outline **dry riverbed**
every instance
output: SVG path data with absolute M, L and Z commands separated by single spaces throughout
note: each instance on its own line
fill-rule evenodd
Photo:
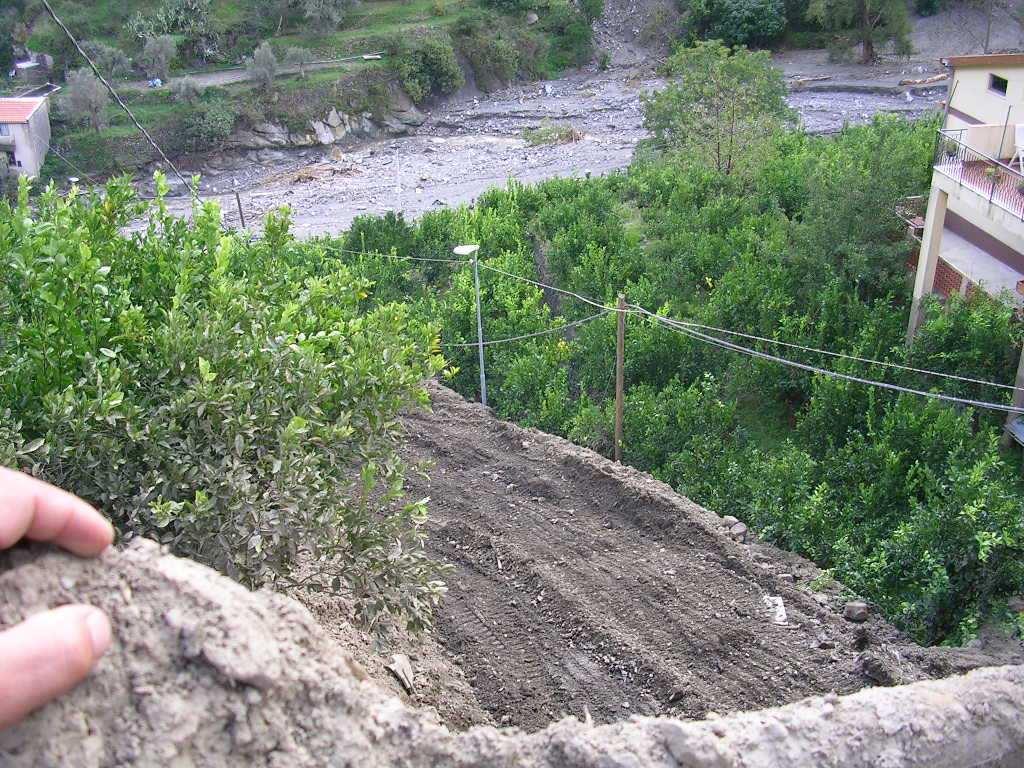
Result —
M 411 219 L 438 207 L 470 203 L 487 189 L 514 179 L 535 183 L 549 178 L 605 174 L 628 166 L 637 143 L 647 135 L 642 124 L 641 94 L 661 88 L 664 82 L 640 68 L 619 68 L 605 72 L 585 71 L 554 81 L 517 85 L 489 95 L 451 101 L 434 109 L 417 135 L 367 144 L 290 152 L 266 150 L 246 155 L 245 161 L 207 163 L 202 185 L 203 197 L 219 197 L 229 226 L 241 224 L 232 190 L 238 187 L 247 226 L 256 228 L 268 210 L 285 205 L 291 206 L 296 232 L 301 236 L 345 231 L 356 216 L 399 210 Z M 934 109 L 946 91 L 942 85 L 912 91 L 895 86 L 899 71 L 889 77 L 870 70 L 865 80 L 816 81 L 790 93 L 789 100 L 810 133 L 838 132 L 845 123 L 864 123 L 880 112 L 900 113 L 913 117 Z M 532 146 L 523 138 L 524 130 L 541 126 L 545 121 L 574 127 L 580 138 L 566 143 Z M 791 83 L 801 80 L 801 68 L 817 73 L 806 61 L 780 62 Z M 171 205 L 180 212 L 187 212 L 188 200 L 179 199 Z

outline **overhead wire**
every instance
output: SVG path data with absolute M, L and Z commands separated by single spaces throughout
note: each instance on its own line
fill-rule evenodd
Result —
M 869 364 L 898 369 L 910 372 L 1010 390 L 1024 390 L 1022 387 L 944 372 L 918 368 L 901 364 L 821 349 L 784 341 L 698 323 L 670 318 L 673 323 L 716 333 L 721 333 L 817 354 Z M 637 305 L 629 305 L 641 313 L 648 312 Z
M 97 181 L 71 161 L 55 147 L 51 144 L 47 144 L 50 151 L 51 151 L 74 171 L 86 179 L 90 184 L 97 185 Z
M 424 262 L 463 264 L 470 264 L 468 260 L 450 258 L 427 257 L 393 254 L 362 250 L 347 249 L 343 247 L 331 245 L 324 245 L 326 251 L 337 253 L 342 253 L 363 256 L 376 256 L 398 260 L 406 260 Z
M 549 290 L 575 298 L 585 303 L 603 310 L 614 311 L 618 308 L 609 306 L 597 301 L 573 292 L 553 286 L 518 275 L 506 271 L 480 262 L 480 267 L 487 270 L 508 276 L 520 281 L 528 283 L 540 288 Z
M 193 197 L 197 197 L 198 193 L 193 189 L 191 184 L 168 157 L 153 138 L 148 131 L 138 120 L 116 91 L 105 78 L 93 61 L 84 50 L 69 29 L 56 13 L 50 4 L 49 0 L 41 0 L 48 13 L 86 62 L 99 80 L 130 119 L 184 185 L 192 191 Z
M 563 332 L 571 328 L 577 327 L 609 314 L 613 310 L 604 310 L 588 317 L 567 323 L 562 326 L 532 333 L 500 339 L 483 341 L 483 346 L 487 346 L 518 341 Z M 480 342 L 467 342 L 465 343 L 442 343 L 441 347 L 454 348 L 474 348 L 480 346 Z
M 711 336 L 674 322 L 672 319 L 641 309 L 642 314 L 650 317 L 666 327 L 688 336 L 721 348 L 813 373 L 897 392 L 920 396 L 966 406 L 1017 414 L 1024 414 L 1024 408 L 991 402 L 959 397 L 943 393 L 926 391 L 852 375 L 803 363 L 779 356 L 753 349 Z
M 660 315 L 635 304 L 629 304 L 627 311 L 652 318 L 664 326 L 714 346 L 814 373 L 875 387 L 957 404 L 1017 414 L 1024 414 L 1024 408 L 981 400 L 922 390 L 844 373 L 804 363 L 737 344 L 697 331 L 697 327 L 752 337 L 766 342 L 773 340 L 678 320 Z M 582 295 L 480 263 L 484 268 L 536 286 L 570 296 L 608 312 L 619 310 L 615 307 L 609 307 Z M 891 364 L 895 367 L 900 367 L 936 376 L 1013 389 L 1017 388 L 984 380 Z M 879 361 L 836 353 L 830 353 L 839 357 L 849 357 L 865 363 L 885 365 L 885 361 Z M 804 350 L 830 354 L 828 350 L 803 347 Z

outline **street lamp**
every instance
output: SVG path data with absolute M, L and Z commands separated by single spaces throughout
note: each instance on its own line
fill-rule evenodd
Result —
M 471 257 L 474 275 L 476 302 L 476 313 L 478 337 L 478 350 L 481 403 L 487 407 L 487 395 L 485 371 L 482 324 L 478 257 L 473 256 L 479 251 L 479 245 L 471 244 L 457 245 L 453 250 L 454 254 L 461 257 Z

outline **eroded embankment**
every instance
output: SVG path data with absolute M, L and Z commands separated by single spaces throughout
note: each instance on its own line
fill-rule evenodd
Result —
M 49 766 L 92 768 L 129 765 L 179 768 L 357 766 L 455 767 L 580 768 L 731 768 L 808 767 L 885 768 L 1014 768 L 1024 756 L 1024 667 L 982 669 L 966 677 L 807 701 L 786 708 L 697 723 L 641 718 L 597 728 L 568 718 L 533 735 L 481 726 L 458 736 L 379 690 L 326 636 L 308 612 L 292 600 L 272 593 L 252 593 L 194 563 L 163 555 L 154 544 L 138 541 L 123 552 L 111 551 L 98 560 L 81 560 L 45 549 L 21 550 L 0 557 L 0 625 L 5 626 L 37 610 L 77 600 L 100 606 L 112 616 L 117 631 L 113 646 L 89 681 L 0 736 L 0 763 L 13 768 Z
M 431 499 L 429 548 L 435 556 L 456 566 L 438 620 L 438 636 L 461 665 L 481 704 L 500 722 L 534 730 L 565 714 L 607 722 L 634 714 L 697 717 L 786 704 L 809 696 L 943 676 L 986 664 L 1021 662 L 1019 650 L 1002 655 L 915 646 L 874 611 L 863 624 L 844 620 L 842 589 L 809 562 L 746 537 L 746 543 L 735 541 L 719 518 L 651 478 L 556 437 L 497 420 L 486 409 L 445 388 L 431 384 L 433 412 L 407 415 L 407 459 L 432 463 L 427 475 L 409 477 L 410 493 Z M 778 599 L 786 611 L 783 622 L 775 614 Z

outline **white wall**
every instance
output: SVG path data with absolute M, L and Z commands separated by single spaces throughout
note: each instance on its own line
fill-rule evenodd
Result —
M 48 111 L 48 102 L 44 102 L 32 115 L 28 123 L 14 124 L 7 124 L 8 133 L 13 140 L 13 147 L 6 144 L 0 148 L 5 151 L 13 151 L 15 163 L 9 168 L 13 172 L 33 176 L 38 175 L 48 152 L 51 130 Z
M 985 124 L 1003 124 L 1006 120 L 1008 107 L 1010 111 L 1010 123 L 1024 122 L 1024 66 L 1010 67 L 972 67 L 955 69 L 950 87 L 951 98 L 950 106 Z M 989 78 L 992 73 L 1006 79 L 1008 83 L 1007 92 L 1005 96 L 989 88 Z M 950 127 L 963 127 L 962 121 L 950 115 Z M 951 125 L 955 118 L 958 125 Z
M 966 186 L 962 186 L 938 170 L 933 173 L 932 186 L 948 192 L 947 210 L 959 215 L 1019 253 L 1024 254 L 1024 221 L 995 204 L 990 205 L 988 199 Z

